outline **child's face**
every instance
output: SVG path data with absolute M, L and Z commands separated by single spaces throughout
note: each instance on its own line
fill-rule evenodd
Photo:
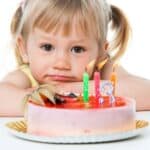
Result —
M 81 32 L 79 32 L 76 30 L 72 28 L 71 32 L 68 36 L 64 36 L 62 33 L 63 29 L 60 28 L 59 30 L 60 31 L 47 33 L 42 30 L 38 28 L 35 28 L 33 32 L 29 35 L 26 46 L 25 53 L 26 53 L 30 68 L 35 79 L 39 81 L 41 83 L 49 83 L 56 84 L 60 83 L 77 81 L 81 81 L 82 79 L 83 74 L 88 63 L 94 59 L 96 59 L 99 51 L 97 42 L 95 38 L 91 35 L 92 36 L 87 36 Z

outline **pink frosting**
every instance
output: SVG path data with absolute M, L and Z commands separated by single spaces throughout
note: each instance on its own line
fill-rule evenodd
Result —
M 33 134 L 47 136 L 63 136 L 74 135 L 72 136 L 79 135 L 85 135 L 100 134 L 104 134 L 116 132 L 125 131 L 131 130 L 135 128 L 135 102 L 130 99 L 125 100 L 127 101 L 125 106 L 108 108 L 90 109 L 68 109 L 50 108 L 44 107 L 30 103 L 28 103 L 27 122 L 27 132 Z

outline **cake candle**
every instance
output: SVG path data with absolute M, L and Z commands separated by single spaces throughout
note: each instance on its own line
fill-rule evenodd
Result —
M 86 71 L 83 75 L 83 99 L 85 103 L 87 103 L 89 99 L 89 76 L 87 72 Z
M 97 70 L 95 73 L 94 71 L 94 81 L 95 91 L 95 95 L 97 102 L 99 100 L 100 96 L 100 74 Z
M 115 72 L 113 71 L 110 78 L 111 82 L 113 86 L 113 95 L 115 95 L 116 86 L 117 80 L 117 76 Z

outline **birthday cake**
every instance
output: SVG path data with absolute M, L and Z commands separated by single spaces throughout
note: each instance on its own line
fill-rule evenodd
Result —
M 34 135 L 47 136 L 51 137 L 52 136 L 71 136 L 92 135 L 107 134 L 125 131 L 135 129 L 135 101 L 129 98 L 120 97 L 108 95 L 101 95 L 99 99 L 97 100 L 96 96 L 89 95 L 88 99 L 85 103 L 83 95 L 71 93 L 69 94 L 49 94 L 48 89 L 46 92 L 42 89 L 36 93 L 36 96 L 28 96 L 28 100 L 27 111 L 25 116 L 27 123 L 27 132 Z M 40 99 L 37 103 L 37 101 L 38 97 Z M 37 95 L 38 92 L 38 96 Z

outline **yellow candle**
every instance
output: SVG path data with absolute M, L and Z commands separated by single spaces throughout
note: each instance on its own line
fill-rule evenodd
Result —
M 110 79 L 111 82 L 113 86 L 113 94 L 115 95 L 116 86 L 117 80 L 117 76 L 115 72 L 112 72 Z

